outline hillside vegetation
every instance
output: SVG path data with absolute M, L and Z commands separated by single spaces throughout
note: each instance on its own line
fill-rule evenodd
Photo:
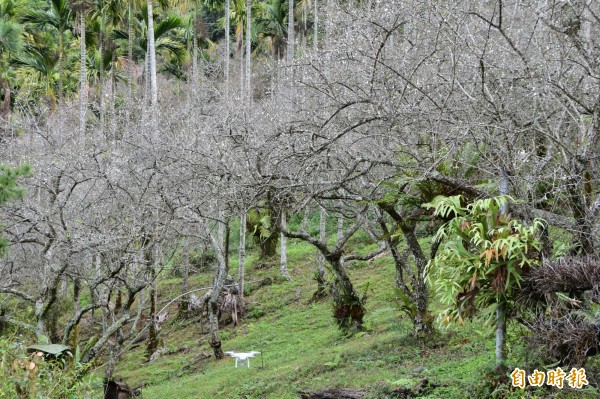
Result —
M 114 374 L 134 387 L 144 383 L 143 396 L 148 399 L 174 397 L 181 399 L 204 398 L 298 398 L 298 392 L 332 388 L 352 388 L 367 392 L 370 398 L 402 397 L 403 388 L 414 389 L 426 378 L 430 384 L 412 397 L 435 398 L 473 398 L 488 397 L 495 391 L 497 396 L 516 398 L 596 398 L 599 390 L 591 387 L 581 390 L 553 388 L 523 391 L 511 385 L 507 376 L 495 387 L 488 381 L 494 370 L 494 339 L 490 329 L 479 322 L 441 326 L 435 335 L 424 341 L 415 340 L 411 322 L 399 309 L 401 303 L 394 288 L 394 268 L 389 255 L 370 262 L 359 261 L 349 265 L 350 274 L 358 289 L 367 295 L 367 330 L 359 335 L 346 336 L 339 331 L 330 312 L 331 300 L 311 301 L 317 285 L 312 278 L 317 252 L 307 243 L 293 241 L 288 248 L 291 281 L 281 280 L 276 263 L 265 266 L 258 259 L 255 247 L 249 260 L 247 275 L 248 281 L 247 314 L 237 327 L 229 325 L 222 330 L 223 348 L 227 351 L 260 351 L 261 355 L 251 360 L 251 367 L 234 367 L 234 359 L 228 357 L 217 362 L 212 358 L 206 328 L 202 334 L 198 319 L 183 321 L 171 317 L 161 330 L 160 336 L 169 353 L 152 362 L 146 362 L 143 346 L 125 353 Z M 524 346 L 525 332 L 511 325 L 509 342 L 511 366 L 530 369 L 536 364 Z M 179 279 L 169 279 L 160 285 L 159 292 L 164 301 L 178 291 Z M 368 239 L 365 234 L 348 244 L 354 251 L 365 252 Z M 193 276 L 194 286 L 208 286 L 211 273 Z M 590 380 L 596 375 L 600 363 L 594 360 L 586 369 Z M 255 289 L 264 279 L 271 279 L 274 283 Z M 178 311 L 174 303 L 168 312 L 174 316 Z M 236 263 L 232 261 L 232 274 L 236 274 Z
M 267 398 L 336 399 L 412 397 L 520 399 L 600 396 L 600 160 L 600 0 L 0 0 L 0 399 L 66 399 L 117 396 L 117 388 L 149 398 Z M 257 351 L 250 367 L 234 367 L 230 352 Z

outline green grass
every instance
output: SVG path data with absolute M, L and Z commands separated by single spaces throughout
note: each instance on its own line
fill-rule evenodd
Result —
M 297 398 L 297 392 L 339 387 L 370 390 L 373 397 L 387 397 L 382 392 L 400 386 L 411 388 L 426 376 L 436 387 L 421 397 L 436 398 L 482 397 L 474 389 L 486 371 L 494 365 L 494 341 L 492 329 L 477 323 L 469 323 L 440 331 L 424 344 L 412 338 L 411 322 L 399 312 L 394 302 L 394 268 L 390 258 L 382 258 L 374 262 L 357 262 L 347 265 L 356 289 L 362 294 L 367 285 L 367 332 L 348 337 L 339 332 L 333 320 L 330 300 L 314 303 L 309 302 L 317 284 L 312 280 L 316 264 L 316 250 L 306 243 L 291 241 L 289 245 L 288 260 L 292 282 L 279 279 L 277 261 L 271 269 L 252 269 L 259 260 L 254 252 L 248 255 L 247 282 L 270 277 L 275 283 L 255 290 L 249 283 L 247 317 L 236 327 L 224 326 L 221 332 L 224 350 L 244 351 L 257 350 L 263 354 L 251 360 L 252 368 L 234 368 L 234 360 L 230 358 L 215 362 L 208 341 L 206 326 L 203 334 L 197 321 L 171 321 L 162 327 L 161 336 L 165 346 L 175 352 L 151 363 L 144 362 L 144 347 L 125 353 L 114 374 L 132 386 L 145 382 L 144 399 L 173 398 L 181 399 L 202 398 Z M 523 347 L 519 335 L 513 334 L 509 344 L 512 366 L 524 367 Z M 174 277 L 160 283 L 161 302 L 176 296 L 180 289 L 180 281 Z M 558 393 L 551 390 L 536 392 L 507 389 L 508 394 L 502 397 L 533 398 Z M 190 278 L 190 288 L 207 286 L 213 277 L 209 272 Z M 596 397 L 596 391 L 576 391 L 565 389 L 558 397 Z M 361 252 L 372 250 L 360 236 L 349 245 Z M 237 275 L 237 257 L 232 256 L 231 275 Z M 177 314 L 174 305 L 169 314 Z

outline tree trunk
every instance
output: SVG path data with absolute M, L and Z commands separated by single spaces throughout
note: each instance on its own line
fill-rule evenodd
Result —
M 3 337 L 5 332 L 6 326 L 7 324 L 4 319 L 6 315 L 6 310 L 2 308 L 0 308 L 0 337 Z
M 218 301 L 228 270 L 227 264 L 224 257 L 222 243 L 217 240 L 212 233 L 209 233 L 210 237 L 217 259 L 217 266 L 216 275 L 213 282 L 212 291 L 208 303 L 208 311 L 210 335 L 210 345 L 213 349 L 214 353 L 216 359 L 222 359 L 224 356 L 219 336 L 218 317 Z
M 226 99 L 229 95 L 229 80 L 230 58 L 230 0 L 226 0 L 225 5 L 225 46 L 226 44 L 225 53 L 225 64 L 224 68 L 225 82 L 225 87 Z
M 407 246 L 415 261 L 415 272 L 400 254 L 397 248 L 397 241 L 391 235 L 383 219 L 380 219 L 380 223 L 384 236 L 386 236 L 386 243 L 391 252 L 396 268 L 396 285 L 410 300 L 412 305 L 414 305 L 414 313 L 412 313 L 415 337 L 420 338 L 424 338 L 430 335 L 433 329 L 432 323 L 433 321 L 429 311 L 429 291 L 425 275 L 425 269 L 428 262 L 415 234 L 416 223 L 412 222 L 407 222 L 396 210 L 393 205 L 387 204 L 379 204 L 379 208 L 391 216 L 395 223 L 401 230 Z
M 331 292 L 334 302 L 334 315 L 340 328 L 352 332 L 357 332 L 363 330 L 363 319 L 366 312 L 362 300 L 358 297 L 339 257 L 335 256 L 328 259 L 334 273 L 334 282 L 331 286 Z
M 343 216 L 341 212 L 339 212 L 337 216 L 337 240 L 339 241 L 342 239 L 343 235 L 343 227 L 344 221 Z
M 239 252 L 239 266 L 238 273 L 240 292 L 240 298 L 244 297 L 245 268 L 245 250 L 246 228 L 246 214 L 243 210 L 240 219 L 240 229 Z
M 110 96 L 110 117 L 111 115 L 110 124 L 110 137 L 114 144 L 116 142 L 116 126 L 115 105 L 115 98 L 117 82 L 116 79 L 116 51 L 113 51 L 111 61 L 111 73 Z
M 245 81 L 246 85 L 245 96 L 246 103 L 248 106 L 252 98 L 251 85 L 251 12 L 252 0 L 246 0 L 246 66 Z
M 333 249 L 329 250 L 325 241 L 318 240 L 312 237 L 307 232 L 290 232 L 281 225 L 281 229 L 286 236 L 290 238 L 298 238 L 310 243 L 318 249 L 330 265 L 334 276 L 334 280 L 331 286 L 331 292 L 334 303 L 334 316 L 338 323 L 339 328 L 344 331 L 356 332 L 363 329 L 363 319 L 366 312 L 363 301 L 356 293 L 343 264 L 344 260 L 342 257 L 344 244 L 359 230 L 363 222 L 363 216 L 361 215 L 340 241 L 335 245 Z
M 224 216 L 224 212 L 222 208 L 218 210 L 218 220 L 217 237 L 220 247 L 220 248 L 224 248 L 225 238 L 225 229 Z M 224 257 L 226 256 L 224 253 Z
M 128 98 L 130 102 L 128 106 L 132 106 L 133 85 L 134 81 L 134 76 L 133 53 L 133 37 L 134 33 L 133 26 L 133 0 L 129 0 L 128 5 L 128 75 L 129 79 L 128 86 Z
M 226 268 L 227 272 L 229 269 L 229 259 L 230 245 L 231 231 L 230 226 L 229 219 L 228 217 L 225 223 L 225 234 L 223 246 L 223 255 Z
M 42 299 L 38 299 L 35 303 L 35 307 L 36 323 L 35 330 L 36 340 L 41 343 L 51 343 L 47 341 L 49 337 L 46 325 L 46 317 L 47 311 L 45 308 L 45 304 Z
M 58 70 L 58 102 L 59 106 L 62 106 L 63 98 L 63 70 L 64 36 L 64 32 L 61 27 L 59 31 L 59 47 Z
M 209 328 L 211 337 L 210 340 L 209 345 L 213 348 L 213 352 L 216 359 L 224 359 L 224 353 L 222 349 L 222 343 L 219 338 L 218 313 L 218 306 L 217 301 L 209 300 L 208 307 Z M 214 287 L 218 286 L 215 281 Z
M 252 233 L 255 240 L 259 245 L 260 249 L 260 259 L 264 260 L 275 256 L 277 252 L 278 242 L 280 236 L 279 221 L 279 216 L 271 207 L 269 210 L 269 221 L 270 227 L 267 235 L 263 236 L 261 229 L 254 225 L 246 223 L 246 226 Z
M 151 356 L 155 353 L 158 348 L 159 344 L 158 329 L 157 331 L 156 320 L 157 315 L 156 312 L 156 300 L 157 294 L 155 281 L 153 281 L 150 288 L 150 302 L 149 317 L 150 321 L 146 352 L 147 359 L 150 360 Z
M 386 224 L 382 219 L 380 222 L 381 228 L 386 241 L 387 246 L 390 250 L 392 257 L 394 261 L 396 274 L 395 277 L 395 284 L 396 288 L 401 289 L 405 295 L 412 299 L 413 294 L 406 284 L 404 280 L 404 273 L 407 268 L 405 262 L 398 249 L 397 244 L 397 239 L 392 237 Z
M 110 338 L 113 335 L 129 321 L 130 317 L 128 313 L 125 313 L 122 317 L 115 322 L 108 328 L 104 331 L 102 335 L 96 343 L 84 356 L 81 363 L 86 363 L 96 356 L 98 353 L 107 342 Z
M 314 15 L 313 36 L 313 49 L 316 53 L 318 49 L 318 20 L 319 22 L 318 13 L 318 0 L 314 0 Z
M 573 251 L 572 255 L 577 255 L 590 256 L 594 254 L 593 229 L 591 218 L 588 215 L 584 194 L 585 188 L 584 168 L 578 165 L 574 174 L 576 176 L 569 179 L 568 192 L 569 190 L 569 200 L 574 218 L 579 229 L 574 233 L 576 245 Z
M 290 279 L 287 268 L 287 239 L 282 231 L 280 234 L 280 275 L 286 279 Z M 285 228 L 287 224 L 285 211 L 281 209 L 281 224 Z
M 85 13 L 82 9 L 80 12 L 80 85 L 80 116 L 79 114 L 80 124 L 79 135 L 81 148 L 85 148 L 85 138 L 86 116 L 87 101 L 86 62 L 86 55 L 85 32 L 86 28 L 85 19 Z
M 100 280 L 101 276 L 101 264 L 102 262 L 100 253 L 95 256 L 95 274 L 96 280 Z M 107 316 L 108 309 L 105 307 L 101 307 L 101 315 L 102 313 L 101 319 L 102 331 L 106 330 L 108 325 Z M 106 295 L 107 300 L 110 295 L 107 291 L 105 286 L 96 285 L 97 291 L 97 298 L 101 298 Z M 91 260 L 90 258 L 90 263 L 93 262 L 93 256 Z M 99 300 L 102 301 L 102 299 Z
M 312 297 L 316 299 L 323 297 L 326 293 L 325 280 L 325 258 L 323 254 L 319 252 L 318 256 L 317 273 L 317 284 L 318 284 L 316 293 Z M 326 224 L 327 214 L 325 208 L 320 207 L 320 219 L 319 240 L 322 242 L 326 242 Z
M 425 269 L 428 261 L 424 254 L 415 234 L 416 225 L 413 223 L 402 223 L 400 226 L 407 245 L 414 259 L 416 267 L 416 275 L 413 284 L 413 292 L 416 310 L 414 323 L 415 331 L 415 336 L 419 338 L 424 338 L 430 335 L 432 331 L 432 324 L 433 320 L 429 312 L 429 290 L 426 282 Z
M 119 345 L 115 342 L 112 347 L 106 363 L 106 369 L 104 374 L 104 378 L 108 380 L 112 378 L 114 373 L 118 359 L 118 353 L 120 349 L 120 345 Z
M 332 24 L 333 14 L 333 0 L 326 0 L 326 7 L 325 30 L 325 39 L 324 48 L 327 49 L 331 48 L 332 32 L 333 28 Z
M 10 116 L 11 90 L 8 80 L 0 78 L 0 82 L 3 86 L 5 90 L 4 100 L 1 111 L 0 110 L 0 115 L 5 122 L 7 131 L 9 130 L 10 124 L 9 122 Z
M 272 232 L 269 236 L 265 238 L 260 240 L 260 258 L 263 259 L 270 258 L 276 255 L 279 236 L 279 232 Z
M 143 75 L 144 77 L 143 81 L 144 85 L 143 92 L 143 102 L 144 106 L 149 106 L 150 104 L 150 80 L 151 80 L 150 76 L 149 57 L 148 50 L 146 49 L 147 50 L 145 55 L 144 62 L 144 67 L 143 71 L 144 71 Z
M 179 303 L 179 311 L 178 317 L 181 319 L 187 319 L 189 316 L 188 312 L 189 300 L 188 295 L 184 295 L 188 289 L 189 265 L 189 249 L 186 242 L 184 250 L 183 262 L 182 267 L 182 275 L 181 294 L 183 295 Z
M 240 93 L 240 97 L 245 100 L 245 94 L 244 73 L 244 62 L 245 60 L 244 55 L 244 51 L 243 42 L 239 49 L 239 65 Z
M 505 360 L 505 344 L 507 303 L 502 297 L 496 308 L 496 340 L 495 344 L 496 364 L 497 367 L 501 367 Z M 501 172 L 501 178 L 499 187 L 500 195 L 509 195 L 509 177 L 507 171 L 503 169 Z M 506 203 L 501 207 L 500 211 L 501 215 L 506 217 L 508 214 L 508 204 Z
M 99 63 L 98 61 L 99 73 L 99 82 L 98 86 L 99 102 L 100 124 L 100 133 L 104 134 L 105 127 L 104 92 L 105 86 L 104 79 L 104 65 L 103 61 L 104 56 L 103 52 L 104 48 L 104 12 L 102 8 L 100 16 L 100 29 L 98 41 Z
M 153 11 L 153 5 L 152 0 L 147 0 L 148 10 L 148 53 L 150 72 L 151 94 L 151 109 L 153 120 L 155 120 L 157 111 L 156 107 L 158 98 L 158 92 L 157 79 L 156 64 L 155 41 L 154 34 Z
M 150 321 L 146 352 L 147 359 L 149 360 L 154 352 L 158 349 L 159 343 L 158 331 L 156 323 L 157 317 L 157 311 L 156 307 L 157 301 L 156 277 L 155 262 L 156 260 L 151 248 L 145 248 L 144 253 L 146 264 L 148 270 L 149 278 L 151 279 L 150 292 L 149 296 L 150 298 L 150 304 L 149 317 Z
M 76 318 L 80 311 L 81 310 L 80 303 L 81 282 L 79 278 L 75 278 L 73 281 L 73 296 L 74 300 L 73 311 L 74 318 Z M 79 332 L 80 327 L 78 322 L 72 329 L 72 334 L 69 341 L 69 345 L 71 348 L 71 353 L 75 353 L 78 344 Z
M 495 344 L 496 366 L 501 367 L 504 362 L 505 358 L 505 346 L 506 324 L 506 303 L 502 300 L 498 305 L 496 311 L 496 325 Z
M 294 0 L 288 0 L 288 21 L 287 44 L 287 48 L 286 50 L 287 54 L 287 58 L 288 64 L 292 63 L 294 59 L 294 44 L 295 39 L 294 35 L 295 31 L 294 16 Z
M 193 26 L 193 33 L 192 38 L 193 42 L 192 51 L 192 84 L 193 90 L 195 93 L 195 87 L 198 81 L 198 9 L 197 11 L 198 5 L 197 0 L 195 0 L 194 3 Z

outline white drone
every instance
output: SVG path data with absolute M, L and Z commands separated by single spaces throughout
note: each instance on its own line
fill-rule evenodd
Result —
M 261 352 L 254 351 L 248 352 L 242 352 L 226 351 L 228 352 L 223 352 L 234 358 L 235 358 L 235 365 L 236 369 L 238 366 L 238 362 L 239 360 L 242 366 L 243 366 L 245 361 L 246 363 L 248 368 L 250 368 L 250 361 L 249 359 L 261 353 Z

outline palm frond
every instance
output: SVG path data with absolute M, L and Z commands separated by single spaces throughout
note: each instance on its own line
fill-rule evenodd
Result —
M 178 28 L 184 28 L 184 24 L 182 19 L 178 16 L 174 15 L 168 15 L 165 19 L 161 20 L 155 24 L 154 31 L 155 41 L 172 31 Z
M 0 55 L 4 53 L 16 53 L 20 51 L 23 47 L 23 43 L 22 36 L 23 31 L 22 27 L 18 24 L 13 22 L 0 19 Z

